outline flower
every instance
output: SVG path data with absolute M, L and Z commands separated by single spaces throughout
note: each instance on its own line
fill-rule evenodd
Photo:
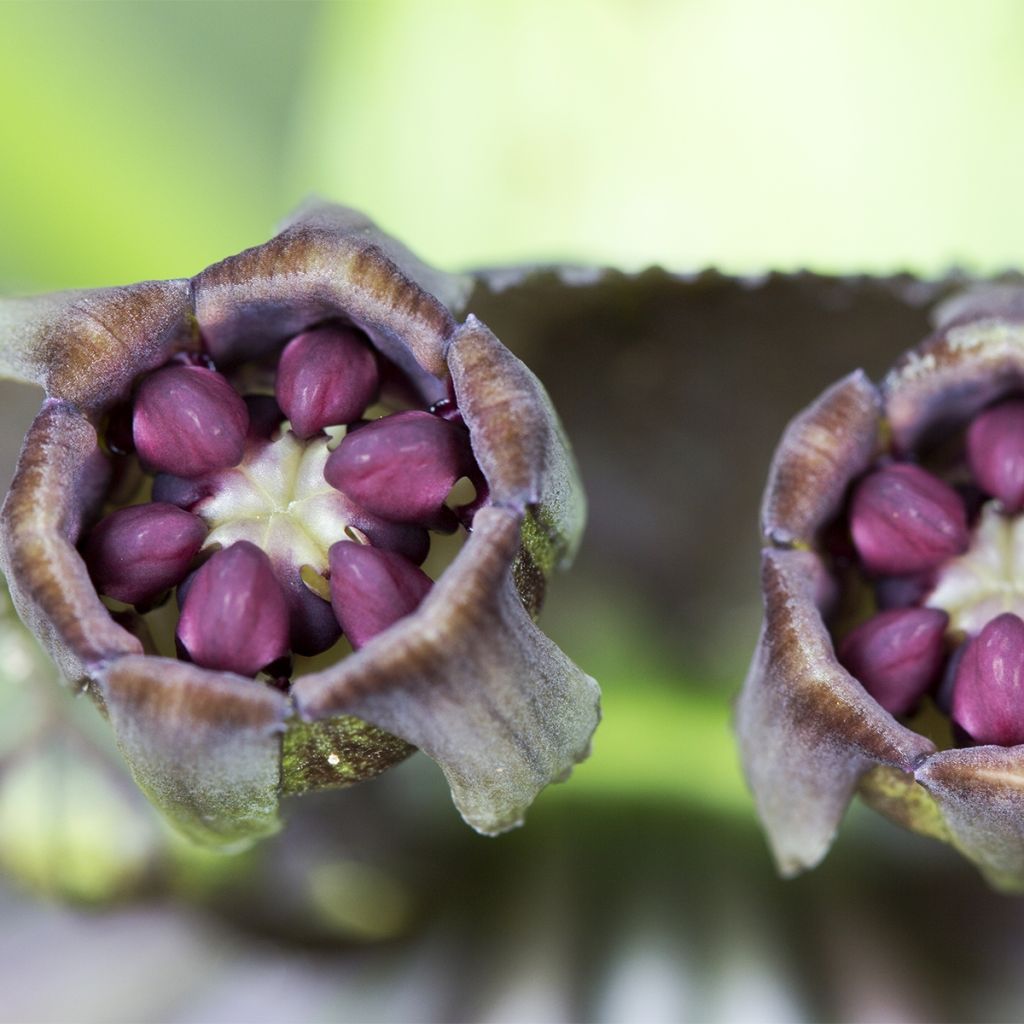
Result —
M 472 314 L 460 323 L 471 281 L 434 271 L 354 211 L 316 204 L 302 211 L 272 240 L 181 280 L 0 302 L 4 372 L 45 387 L 46 400 L 26 439 L 2 515 L 2 560 L 16 608 L 71 682 L 89 694 L 108 718 L 137 783 L 179 828 L 199 841 L 236 848 L 277 829 L 280 796 L 369 778 L 420 748 L 442 767 L 464 820 L 487 835 L 516 826 L 537 792 L 585 757 L 598 717 L 598 687 L 534 625 L 550 574 L 572 560 L 583 524 L 583 501 L 571 454 L 545 392 L 534 376 Z M 420 569 L 431 530 L 451 531 L 470 526 L 463 548 L 435 582 Z M 321 653 L 345 629 L 355 653 L 291 676 L 291 653 Z M 175 586 L 180 607 L 176 659 L 158 634 L 174 611 L 164 595 Z M 453 511 L 444 503 L 454 482 L 465 475 L 476 485 L 477 498 Z M 388 416 L 364 423 L 377 391 L 394 397 Z
M 938 331 L 900 359 L 878 387 L 860 370 L 837 382 L 790 423 L 774 456 L 762 505 L 764 621 L 760 638 L 737 708 L 736 723 L 744 769 L 779 869 L 789 876 L 821 861 L 855 790 L 871 806 L 908 828 L 953 844 L 999 889 L 1024 890 L 1024 516 L 1024 292 L 1004 285 L 971 292 L 940 307 Z

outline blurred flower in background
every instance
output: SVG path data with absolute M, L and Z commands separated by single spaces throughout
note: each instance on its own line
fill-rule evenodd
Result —
M 954 263 L 986 276 L 1016 262 L 1024 212 L 1012 202 L 1023 142 L 1011 129 L 1024 87 L 1017 51 L 1024 13 L 1016 3 L 819 5 L 729 2 L 368 4 L 7 4 L 0 8 L 0 85 L 6 98 L 0 172 L 0 290 L 17 293 L 179 276 L 262 239 L 282 215 L 312 191 L 361 208 L 430 261 L 449 269 L 532 261 L 577 264 L 576 272 L 495 273 L 482 278 L 469 306 L 541 376 L 572 435 L 593 511 L 576 573 L 553 586 L 543 626 L 605 689 L 605 724 L 572 785 L 545 792 L 525 829 L 496 842 L 462 833 L 421 757 L 359 790 L 288 801 L 289 830 L 243 860 L 206 857 L 174 842 L 119 773 L 92 708 L 59 692 L 16 624 L 5 618 L 0 730 L 0 967 L 6 1020 L 842 1020 L 1015 1019 L 1023 1012 L 1018 903 L 994 896 L 953 853 L 854 813 L 836 855 L 812 878 L 779 883 L 758 833 L 729 735 L 730 704 L 753 648 L 759 617 L 754 516 L 772 445 L 788 419 L 828 383 L 859 366 L 877 376 L 909 342 L 928 333 L 928 308 L 950 285 L 811 277 L 599 276 L 578 266 L 813 270 L 941 276 Z M 39 400 L 4 387 L 6 465 Z M 967 951 L 948 939 L 971 931 Z

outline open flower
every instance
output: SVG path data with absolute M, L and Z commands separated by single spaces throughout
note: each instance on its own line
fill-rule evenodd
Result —
M 861 371 L 838 382 L 791 422 L 774 456 L 762 509 L 764 626 L 736 712 L 744 768 L 780 870 L 789 876 L 823 858 L 853 792 L 901 825 L 954 844 L 999 888 L 1024 889 L 1024 294 L 1005 288 L 980 291 L 950 302 L 941 310 L 938 332 L 902 357 L 877 388 Z
M 195 278 L 0 302 L 4 371 L 45 387 L 47 398 L 26 439 L 2 517 L 3 565 L 17 610 L 74 684 L 87 691 L 105 713 L 137 781 L 173 822 L 196 839 L 224 846 L 240 845 L 277 828 L 280 795 L 368 779 L 420 747 L 442 767 L 462 816 L 476 829 L 492 835 L 518 824 L 535 794 L 585 756 L 598 718 L 596 686 L 534 624 L 550 573 L 570 562 L 583 525 L 583 502 L 570 452 L 546 395 L 536 378 L 473 315 L 458 323 L 469 280 L 433 271 L 353 211 L 319 205 L 303 211 L 271 241 L 210 267 Z M 433 534 L 467 530 L 463 546 L 436 580 L 421 569 Z M 448 492 L 465 477 L 476 494 L 452 508 Z M 343 632 L 355 653 L 325 657 Z M 298 673 L 295 658 L 319 656 Z

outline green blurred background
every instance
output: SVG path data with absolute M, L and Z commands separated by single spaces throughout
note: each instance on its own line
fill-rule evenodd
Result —
M 286 834 L 240 861 L 206 857 L 171 839 L 123 777 L 94 714 L 41 682 L 49 671 L 8 618 L 1 637 L 7 668 L 0 700 L 0 987 L 1 1020 L 842 1020 L 1013 1019 L 1023 1008 L 1018 905 L 994 898 L 954 855 L 856 811 L 835 853 L 816 875 L 785 885 L 774 878 L 734 759 L 728 710 L 757 633 L 755 501 L 772 439 L 791 412 L 863 355 L 852 345 L 819 358 L 810 347 L 776 348 L 767 390 L 718 394 L 715 371 L 695 383 L 719 400 L 664 442 L 708 464 L 708 508 L 661 506 L 666 525 L 694 537 L 717 518 L 715 480 L 743 476 L 727 521 L 750 524 L 733 586 L 710 560 L 672 589 L 650 560 L 607 570 L 617 535 L 643 534 L 600 460 L 616 444 L 597 399 L 577 408 L 554 363 L 551 388 L 575 436 L 596 509 L 580 583 L 556 585 L 546 623 L 568 651 L 604 684 L 606 717 L 591 761 L 539 799 L 525 831 L 487 843 L 459 825 L 433 767 L 420 759 L 358 792 L 299 801 Z M 9 3 L 0 5 L 0 292 L 16 293 L 186 275 L 267 237 L 276 221 L 313 192 L 361 208 L 427 259 L 450 270 L 530 261 L 754 273 L 772 269 L 940 275 L 955 265 L 984 276 L 1018 264 L 1024 209 L 1016 200 L 1024 143 L 1017 126 L 1024 96 L 1024 6 L 1018 3 L 824 2 L 370 0 L 346 3 Z M 731 466 L 714 416 L 763 435 L 750 462 Z M 940 938 L 980 921 L 974 949 L 953 962 Z M 21 436 L 32 401 L 5 406 L 10 438 Z M 662 303 L 658 288 L 627 293 L 625 304 Z

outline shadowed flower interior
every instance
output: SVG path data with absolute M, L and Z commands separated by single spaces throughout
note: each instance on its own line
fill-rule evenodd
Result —
M 475 512 L 486 499 L 486 486 L 472 454 L 469 434 L 453 398 L 415 409 L 417 388 L 357 330 L 338 322 L 306 329 L 257 362 L 215 364 L 208 352 L 177 356 L 137 382 L 129 403 L 110 414 L 105 440 L 115 467 L 109 510 L 82 539 L 81 550 L 99 594 L 146 614 L 143 640 L 158 650 L 172 592 L 180 613 L 173 634 L 178 655 L 202 667 L 266 678 L 285 690 L 294 671 L 293 655 L 316 656 L 334 646 L 343 632 L 355 650 L 417 607 L 433 583 L 420 567 L 431 551 L 430 535 L 471 529 Z M 460 480 L 471 481 L 469 502 L 445 504 Z M 124 504 L 125 480 L 137 484 Z

